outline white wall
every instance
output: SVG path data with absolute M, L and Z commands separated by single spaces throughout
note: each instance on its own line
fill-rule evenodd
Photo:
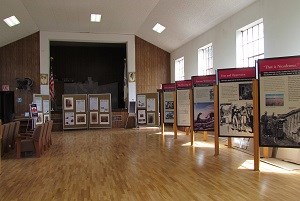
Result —
M 128 72 L 135 72 L 135 42 L 134 35 L 130 35 L 108 34 L 102 34 L 80 33 L 75 33 L 53 32 L 47 32 L 41 31 L 40 34 L 40 73 L 44 73 L 49 74 L 50 68 L 50 41 L 63 41 L 82 42 L 105 43 L 127 43 L 127 60 Z M 129 88 L 129 100 L 135 100 L 136 94 L 136 90 L 135 83 L 130 83 Z M 49 85 L 41 85 L 41 94 L 49 94 Z
M 214 61 L 214 69 L 223 68 L 236 67 L 236 30 L 237 30 L 263 17 L 265 41 L 265 58 L 272 57 L 300 55 L 300 28 L 299 24 L 300 20 L 300 0 L 259 0 L 248 7 L 227 19 L 213 28 L 177 49 L 171 53 L 171 79 L 174 83 L 174 77 L 175 60 L 183 56 L 184 56 L 185 72 L 185 78 L 189 80 L 191 76 L 198 74 L 197 63 L 198 65 L 198 48 L 211 43 L 213 44 Z M 278 150 L 277 158 L 284 158 L 295 162 L 300 163 L 300 149 L 282 149 L 284 148 Z

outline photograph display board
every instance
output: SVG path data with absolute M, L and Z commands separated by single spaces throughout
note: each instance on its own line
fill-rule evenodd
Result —
M 105 94 L 89 94 L 88 97 L 88 106 L 89 106 L 88 110 L 89 122 L 88 121 L 89 128 L 112 128 L 112 117 L 111 100 L 111 96 L 110 92 Z
M 193 111 L 194 131 L 213 131 L 214 129 L 214 85 L 216 82 L 216 75 L 209 75 L 207 76 L 193 76 L 192 78 L 193 90 Z
M 162 84 L 163 96 L 163 116 L 164 114 L 163 119 L 164 123 L 174 123 L 174 93 L 176 88 L 175 83 L 170 83 L 168 84 Z
M 37 111 L 38 113 L 36 124 L 41 124 L 45 122 L 50 120 L 50 99 L 49 95 L 33 94 L 33 103 L 35 103 L 37 107 Z
M 295 57 L 286 57 L 258 60 L 259 85 L 260 97 L 260 130 L 259 134 L 260 142 L 260 146 L 271 147 L 283 147 L 300 148 L 300 71 L 300 56 Z
M 85 94 L 64 94 L 63 96 L 62 94 L 63 108 L 63 128 L 64 130 L 71 129 L 84 129 L 88 127 L 87 121 L 88 123 L 87 108 L 87 95 Z
M 145 93 L 141 94 L 137 94 L 137 123 L 140 125 L 155 126 L 159 126 L 159 94 L 157 93 Z
M 176 95 L 177 109 L 176 113 L 177 117 L 177 126 L 189 126 L 191 125 L 190 118 L 191 111 L 190 110 L 190 96 L 192 85 L 192 84 L 191 80 L 186 80 L 182 81 L 176 81 Z
M 256 78 L 256 73 L 255 68 L 249 67 L 245 68 L 218 69 L 219 94 L 219 136 L 224 137 L 253 137 L 253 111 L 252 80 Z

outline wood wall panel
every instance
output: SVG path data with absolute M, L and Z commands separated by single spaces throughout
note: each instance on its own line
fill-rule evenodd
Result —
M 161 84 L 165 83 L 169 83 L 171 79 L 170 76 L 170 53 L 169 53 L 146 41 L 136 36 L 135 39 L 135 47 L 136 69 L 136 85 L 137 93 L 150 93 L 157 92 L 157 89 L 159 89 Z
M 18 116 L 29 110 L 29 105 L 32 101 L 34 93 L 40 93 L 40 47 L 39 32 L 38 32 L 31 35 L 7 45 L 0 48 L 0 87 L 4 84 L 9 85 L 11 91 L 15 91 L 15 114 Z M 27 78 L 25 77 L 31 78 L 34 82 L 32 87 L 30 91 L 16 90 L 17 85 L 16 78 Z M 17 98 L 22 98 L 22 102 L 17 104 Z

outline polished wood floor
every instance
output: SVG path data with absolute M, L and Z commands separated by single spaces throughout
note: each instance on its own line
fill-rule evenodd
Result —
M 201 142 L 202 134 L 196 134 L 196 142 L 194 148 L 189 145 L 190 137 L 181 133 L 175 141 L 172 134 L 160 135 L 158 129 L 146 129 L 108 129 L 85 131 L 70 131 L 53 134 L 53 146 L 40 158 L 29 157 L 15 160 L 13 153 L 2 158 L 2 173 L 0 177 L 0 200 L 8 201 L 13 200 L 31 201 L 36 200 L 139 200 L 202 200 L 206 201 L 213 200 L 252 200 L 299 200 L 300 172 L 288 171 L 267 165 L 262 166 L 260 173 L 253 171 L 252 156 L 234 149 L 230 149 L 222 145 L 218 157 L 214 156 L 213 138 L 208 143 Z

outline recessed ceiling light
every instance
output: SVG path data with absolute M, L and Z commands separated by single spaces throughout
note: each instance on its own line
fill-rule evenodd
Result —
M 101 20 L 101 15 L 99 14 L 91 14 L 91 22 L 100 22 Z
M 11 27 L 16 25 L 20 23 L 20 21 L 14 16 L 10 16 L 12 17 L 9 17 L 5 19 L 4 20 L 4 21 L 7 25 Z
M 159 33 L 160 33 L 165 30 L 165 27 L 158 23 L 153 27 L 153 30 Z

